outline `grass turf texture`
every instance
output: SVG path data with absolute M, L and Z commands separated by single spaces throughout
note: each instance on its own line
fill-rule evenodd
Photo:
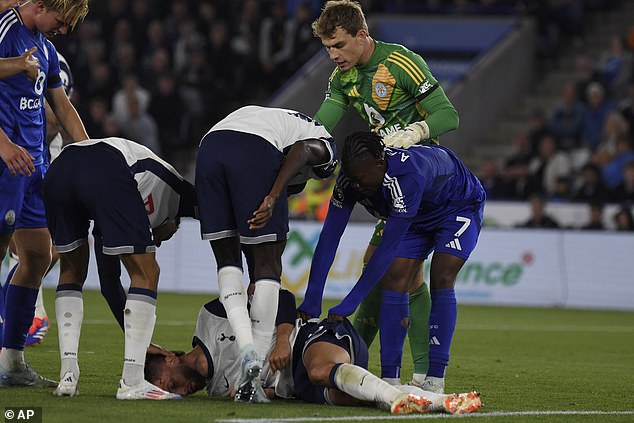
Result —
M 495 415 L 495 413 L 542 411 L 578 411 L 632 412 L 634 405 L 634 313 L 549 309 L 459 306 L 458 324 L 453 342 L 451 366 L 447 369 L 447 390 L 462 392 L 472 390 L 481 392 L 485 406 L 480 413 L 493 415 L 477 417 L 478 422 L 569 421 L 634 422 L 634 414 L 548 415 Z M 238 419 L 324 418 L 333 421 L 357 416 L 374 422 L 394 420 L 387 412 L 369 408 L 315 406 L 295 401 L 279 401 L 263 405 L 237 404 L 225 399 L 208 399 L 203 391 L 181 401 L 116 401 L 115 394 L 122 367 L 123 335 L 98 292 L 87 290 L 84 294 L 85 312 L 79 355 L 81 372 L 78 398 L 54 397 L 51 389 L 25 388 L 0 388 L 0 409 L 7 407 L 42 407 L 43 422 L 107 422 L 135 420 L 154 423 L 165 422 L 213 422 L 217 420 Z M 153 341 L 170 349 L 189 350 L 198 310 L 210 297 L 202 295 L 159 293 L 158 316 Z M 59 357 L 53 298 L 54 291 L 45 290 L 45 301 L 52 327 L 44 342 L 26 350 L 27 361 L 42 375 L 58 379 Z M 371 348 L 370 371 L 379 373 L 378 338 Z M 409 381 L 412 370 L 409 350 L 406 344 L 402 381 Z M 323 305 L 325 311 L 335 303 L 329 302 Z

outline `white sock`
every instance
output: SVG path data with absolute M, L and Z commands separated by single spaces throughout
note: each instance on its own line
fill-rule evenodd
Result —
M 42 319 L 47 316 L 47 315 L 44 304 L 43 297 L 43 293 L 42 286 L 40 286 L 35 306 L 35 317 Z
M 418 395 L 424 397 L 432 402 L 431 411 L 445 411 L 444 404 L 445 399 L 450 396 L 446 394 L 440 394 L 432 392 L 425 391 L 418 387 L 413 385 L 397 385 L 396 388 L 405 393 Z
M 279 300 L 280 283 L 274 280 L 267 279 L 256 280 L 254 293 L 250 311 L 251 320 L 254 343 L 256 351 L 260 359 L 264 360 L 272 345 Z
M 342 364 L 337 369 L 334 380 L 337 388 L 342 391 L 358 399 L 365 401 L 370 401 L 381 404 L 391 404 L 402 392 L 395 387 L 387 383 L 367 370 L 352 364 Z
M 0 367 L 6 370 L 12 370 L 16 368 L 24 365 L 24 351 L 10 348 L 3 348 L 0 352 Z
M 129 294 L 125 305 L 124 316 L 125 338 L 125 343 L 124 364 L 122 378 L 127 386 L 133 386 L 141 383 L 144 379 L 144 368 L 146 351 L 151 341 L 156 318 L 155 312 L 156 310 L 155 299 L 146 295 L 134 294 Z
M 240 268 L 233 266 L 225 266 L 218 270 L 218 281 L 220 300 L 225 309 L 229 323 L 236 336 L 239 348 L 242 352 L 248 345 L 254 345 L 251 322 L 247 309 L 247 297 L 243 283 L 243 273 Z
M 75 377 L 79 378 L 78 353 L 78 347 L 83 319 L 83 297 L 81 291 L 69 290 L 64 290 L 56 292 L 55 309 L 58 329 L 59 347 L 61 361 L 60 378 L 62 378 L 67 371 L 72 371 Z
M 426 374 L 424 374 L 414 373 L 411 380 L 420 386 L 424 383 L 426 376 Z
M 382 380 L 389 384 L 393 386 L 402 384 L 401 383 L 400 378 L 391 378 L 386 377 L 382 378 Z

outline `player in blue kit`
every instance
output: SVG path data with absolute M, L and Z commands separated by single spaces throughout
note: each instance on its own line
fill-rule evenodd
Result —
M 155 247 L 173 235 L 182 216 L 194 216 L 195 188 L 183 179 L 171 166 L 142 145 L 120 138 L 107 138 L 82 141 L 66 146 L 58 158 L 51 164 L 43 185 L 47 219 L 54 245 L 60 256 L 60 274 L 55 303 L 59 336 L 61 361 L 60 382 L 54 394 L 72 396 L 76 394 L 79 371 L 77 356 L 80 331 L 83 318 L 82 286 L 87 275 L 89 253 L 87 239 L 90 221 L 94 221 L 105 255 L 120 257 L 130 277 L 131 283 L 124 309 L 125 345 L 123 373 L 116 395 L 117 399 L 178 399 L 178 395 L 171 394 L 145 381 L 143 377 L 144 358 L 154 329 L 159 267 L 155 258 Z
M 209 240 L 218 266 L 218 283 L 221 301 L 225 308 L 242 353 L 242 372 L 236 384 L 236 401 L 255 402 L 267 402 L 257 382 L 274 328 L 275 315 L 269 311 L 277 309 L 281 272 L 281 256 L 285 246 L 288 226 L 287 186 L 300 187 L 310 178 L 324 178 L 331 175 L 336 165 L 335 142 L 321 124 L 296 111 L 256 106 L 246 106 L 233 112 L 214 126 L 202 139 L 197 159 L 196 184 L 200 213 L 202 238 Z M 248 246 L 253 258 L 253 276 L 254 288 L 250 317 L 247 311 L 247 299 L 244 291 L 241 249 L 241 244 Z
M 383 295 L 389 298 L 389 307 L 382 307 L 380 327 L 392 336 L 394 349 L 403 344 L 409 322 L 408 289 L 415 282 L 421 262 L 433 251 L 430 274 L 432 305 L 429 321 L 430 331 L 430 361 L 429 374 L 441 380 L 449 360 L 450 345 L 455 327 L 457 310 L 454 289 L 457 274 L 475 247 L 480 230 L 485 199 L 485 193 L 479 181 L 449 149 L 435 145 L 413 145 L 407 150 L 385 147 L 379 136 L 373 133 L 359 132 L 347 137 L 342 154 L 342 167 L 331 199 L 330 206 L 313 258 L 305 299 L 298 309 L 304 317 L 320 316 L 324 285 L 342 235 L 354 206 L 358 202 L 376 217 L 386 219 L 382 240 L 356 284 L 340 304 L 329 310 L 330 319 L 335 320 L 351 315 L 370 290 L 388 273 L 390 277 L 382 280 L 390 286 L 381 286 Z
M 50 264 L 50 236 L 47 229 L 41 191 L 46 168 L 44 160 L 45 116 L 45 95 L 60 123 L 73 141 L 88 139 L 81 120 L 64 92 L 56 50 L 46 37 L 66 33 L 88 13 L 88 0 L 32 0 L 0 13 L 0 58 L 19 58 L 26 52 L 38 61 L 38 72 L 34 82 L 20 68 L 0 79 L 0 194 L 0 257 L 4 257 L 11 239 L 15 242 L 21 261 L 7 289 L 6 299 L 3 348 L 0 354 L 0 386 L 52 386 L 54 382 L 41 377 L 25 363 L 23 348 L 34 314 L 34 307 L 42 278 Z

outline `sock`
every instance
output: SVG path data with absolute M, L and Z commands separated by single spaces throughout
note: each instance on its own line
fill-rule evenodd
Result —
M 7 289 L 7 295 L 5 299 L 5 315 L 3 348 L 7 348 L 19 350 L 23 350 L 27 335 L 33 319 L 37 294 L 38 290 L 21 286 L 11 285 Z
M 371 345 L 375 338 L 379 328 L 379 315 L 381 296 L 380 291 L 380 284 L 376 284 L 374 288 L 370 292 L 364 299 L 359 306 L 355 315 L 353 325 L 356 330 L 363 339 L 368 347 Z
M 78 353 L 78 348 L 83 318 L 83 298 L 81 286 L 72 284 L 58 285 L 56 294 L 55 307 L 58 331 L 60 358 L 61 358 L 60 379 L 69 371 L 73 372 L 75 377 L 79 378 Z
M 34 316 L 38 318 L 42 319 L 47 316 L 47 314 L 45 308 L 43 299 L 42 286 L 40 286 L 37 297 L 35 307 L 35 311 Z
M 391 404 L 402 392 L 394 386 L 390 385 L 365 369 L 352 364 L 339 364 L 332 368 L 330 375 L 330 381 L 331 385 L 355 398 L 365 401 L 369 401 L 381 404 Z
M 125 305 L 124 317 L 125 331 L 125 343 L 124 364 L 122 376 L 124 383 L 128 386 L 133 386 L 142 382 L 144 378 L 144 368 L 146 352 L 151 340 L 156 318 L 156 292 L 148 289 L 130 287 L 128 294 L 128 298 Z
M 275 323 L 277 312 L 271 312 L 278 309 L 280 282 L 270 279 L 261 279 L 255 282 L 255 288 L 250 311 L 252 330 L 255 349 L 260 359 L 264 360 L 272 345 Z
M 218 270 L 218 281 L 220 300 L 224 307 L 227 314 L 227 318 L 234 332 L 241 352 L 246 347 L 254 343 L 253 338 L 251 322 L 247 309 L 247 299 L 243 283 L 243 273 L 240 268 L 233 266 L 225 266 Z
M 95 247 L 94 248 L 101 291 L 102 295 L 106 300 L 109 307 L 113 315 L 122 329 L 124 331 L 124 320 L 123 311 L 125 307 L 126 299 L 126 294 L 121 284 L 121 265 L 119 257 L 107 255 L 102 253 L 103 244 L 101 236 L 94 236 Z
M 400 370 L 402 358 L 404 341 L 406 337 L 409 324 L 409 296 L 407 292 L 400 292 L 385 290 L 381 290 L 381 296 L 380 319 L 380 338 L 381 378 L 400 378 Z
M 429 333 L 430 338 L 429 359 L 430 364 L 427 374 L 428 377 L 444 378 L 444 372 L 449 360 L 449 355 L 451 342 L 457 319 L 457 306 L 454 289 L 431 290 L 432 303 L 429 321 L 430 330 Z
M 408 332 L 409 344 L 414 366 L 414 381 L 420 380 L 420 384 L 424 380 L 429 364 L 429 317 L 431 305 L 431 298 L 427 286 L 424 282 L 419 288 L 409 295 L 409 305 L 410 325 Z

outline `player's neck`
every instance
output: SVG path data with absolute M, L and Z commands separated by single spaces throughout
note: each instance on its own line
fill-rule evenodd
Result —
M 375 40 L 369 36 L 367 36 L 366 41 L 368 44 L 367 48 L 359 59 L 358 63 L 360 64 L 358 65 L 363 65 L 367 63 L 369 61 L 373 54 L 376 46 Z
M 206 378 L 208 374 L 209 368 L 206 356 L 200 346 L 196 346 L 194 349 L 187 353 L 183 357 L 183 362 L 193 369 Z

